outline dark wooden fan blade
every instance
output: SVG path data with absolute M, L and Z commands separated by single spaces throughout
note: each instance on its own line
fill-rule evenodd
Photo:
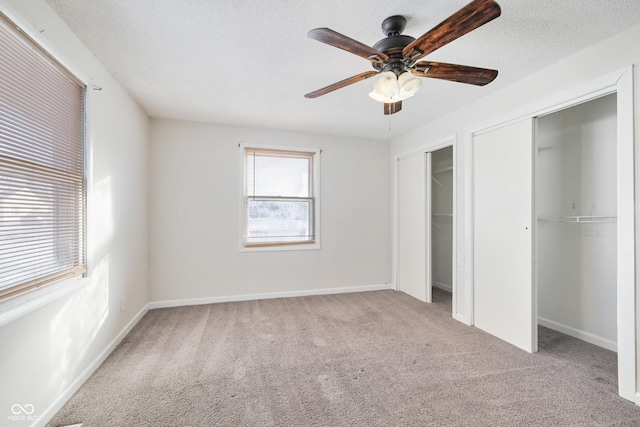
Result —
M 344 50 L 374 62 L 382 62 L 388 60 L 388 56 L 383 53 L 364 44 L 334 31 L 328 28 L 317 28 L 308 32 L 308 37 L 324 43 Z
M 483 86 L 493 81 L 498 75 L 498 70 L 480 68 L 461 65 L 436 62 L 422 61 L 417 63 L 411 71 L 413 75 L 420 77 L 426 77 L 447 80 L 457 82 Z
M 419 59 L 471 31 L 496 18 L 501 15 L 501 10 L 498 4 L 493 0 L 475 0 L 470 3 L 426 33 L 405 47 L 402 52 L 403 56 L 414 61 Z
M 346 79 L 312 92 L 305 95 L 304 94 L 305 98 L 316 98 L 323 95 L 344 87 L 353 84 L 371 77 L 379 73 L 380 72 L 374 71 L 368 71 Z

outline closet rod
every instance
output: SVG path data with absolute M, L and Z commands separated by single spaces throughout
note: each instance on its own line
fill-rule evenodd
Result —
M 554 218 L 546 218 L 542 217 L 538 218 L 539 220 L 552 221 L 567 223 L 600 223 L 617 222 L 617 216 L 561 216 Z
M 613 222 L 617 220 L 617 216 L 562 216 L 557 218 L 559 222 L 580 223 L 592 223 L 609 222 Z

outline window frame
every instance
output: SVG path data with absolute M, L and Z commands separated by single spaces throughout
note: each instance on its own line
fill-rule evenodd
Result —
M 317 148 L 277 145 L 239 143 L 239 159 L 240 189 L 239 194 L 240 198 L 239 209 L 239 251 L 244 252 L 277 251 L 302 250 L 311 250 L 320 249 L 320 157 L 322 150 Z M 313 241 L 308 241 L 261 243 L 246 244 L 246 235 L 248 216 L 248 201 L 250 197 L 247 193 L 247 187 L 246 152 L 251 149 L 278 152 L 289 152 L 305 154 L 313 154 L 311 169 L 312 176 L 310 188 L 312 196 L 307 199 L 312 199 L 313 209 L 312 221 L 315 237 Z M 284 197 L 283 200 L 292 198 Z
M 88 284 L 88 251 L 87 220 L 89 177 L 90 162 L 89 158 L 91 147 L 88 130 L 88 113 L 91 95 L 88 89 L 88 78 L 68 64 L 56 50 L 51 48 L 46 40 L 41 37 L 30 25 L 24 24 L 18 16 L 10 10 L 2 9 L 0 13 L 0 18 L 16 28 L 31 45 L 33 49 L 37 50 L 66 72 L 71 79 L 76 81 L 82 88 L 83 93 L 82 108 L 82 169 L 75 179 L 79 179 L 81 183 L 80 210 L 79 228 L 81 237 L 79 242 L 81 246 L 79 255 L 82 262 L 64 274 L 55 273 L 47 275 L 4 289 L 0 294 L 0 327 L 5 325 L 35 310 L 76 291 Z

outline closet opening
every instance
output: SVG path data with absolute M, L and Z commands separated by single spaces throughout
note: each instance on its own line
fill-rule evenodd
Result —
M 445 309 L 452 313 L 453 271 L 453 193 L 454 178 L 453 147 L 451 146 L 431 152 L 431 262 L 432 303 L 441 305 Z
M 569 108 L 536 118 L 535 127 L 535 200 L 537 223 L 535 235 L 538 339 L 538 351 L 550 353 L 590 369 L 601 382 L 610 385 L 613 392 L 617 394 L 617 288 L 617 99 L 614 93 Z

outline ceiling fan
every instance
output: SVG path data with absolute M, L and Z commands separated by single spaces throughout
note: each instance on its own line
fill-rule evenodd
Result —
M 377 75 L 381 76 L 375 84 L 374 89 L 369 95 L 374 99 L 384 103 L 384 114 L 393 114 L 401 110 L 403 100 L 413 96 L 420 88 L 423 81 L 414 77 L 427 77 L 482 86 L 494 80 L 498 74 L 497 70 L 487 69 L 454 64 L 418 60 L 456 39 L 500 16 L 502 10 L 494 0 L 475 0 L 470 3 L 418 38 L 402 34 L 406 25 L 406 20 L 403 16 L 397 15 L 386 18 L 382 24 L 382 30 L 386 37 L 371 47 L 327 28 L 317 28 L 308 32 L 308 37 L 362 57 L 370 61 L 375 71 L 367 71 L 306 94 L 305 98 L 315 98 L 352 84 Z

